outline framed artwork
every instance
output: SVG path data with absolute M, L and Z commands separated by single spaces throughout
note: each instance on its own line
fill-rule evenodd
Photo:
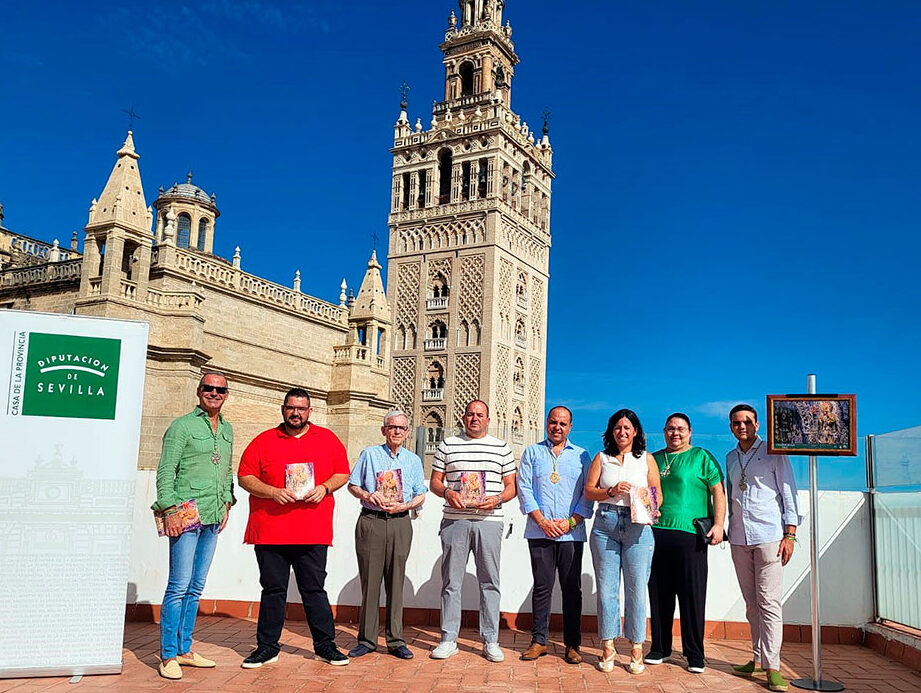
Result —
M 830 456 L 857 456 L 856 395 L 814 395 L 805 394 L 801 395 L 767 395 L 767 432 L 768 454 Z

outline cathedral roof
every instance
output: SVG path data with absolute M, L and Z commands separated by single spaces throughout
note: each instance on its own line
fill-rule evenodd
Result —
M 376 251 L 373 251 L 369 261 L 367 270 L 351 312 L 350 319 L 374 319 L 390 323 L 392 319 L 391 310 L 385 292 L 380 272 L 381 266 L 376 259 Z
M 202 204 L 210 209 L 219 215 L 216 207 L 214 195 L 208 195 L 203 189 L 192 183 L 192 172 L 187 173 L 187 181 L 181 184 L 177 183 L 165 190 L 160 189 L 160 193 L 157 199 L 154 203 L 154 207 L 159 210 L 166 202 L 179 200 L 192 201 Z

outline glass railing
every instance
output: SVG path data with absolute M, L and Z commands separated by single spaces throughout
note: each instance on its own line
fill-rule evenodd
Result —
M 869 446 L 871 458 L 869 479 L 873 521 L 877 614 L 878 618 L 921 629 L 921 498 L 921 426 L 871 437 Z

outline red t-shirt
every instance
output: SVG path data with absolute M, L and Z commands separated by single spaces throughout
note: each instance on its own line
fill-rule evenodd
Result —
M 249 444 L 243 453 L 238 472 L 239 477 L 252 476 L 269 485 L 281 488 L 285 487 L 285 464 L 309 462 L 313 464 L 314 482 L 318 486 L 335 474 L 348 474 L 350 470 L 346 449 L 336 435 L 328 429 L 310 423 L 308 430 L 299 438 L 285 434 L 283 425 L 260 434 Z M 329 494 L 317 504 L 298 501 L 282 505 L 271 499 L 258 498 L 252 494 L 249 498 L 250 512 L 243 542 L 250 544 L 309 544 L 332 545 L 334 498 Z

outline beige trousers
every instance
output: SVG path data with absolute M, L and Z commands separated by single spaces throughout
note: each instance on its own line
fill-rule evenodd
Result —
M 753 660 L 766 669 L 779 670 L 783 627 L 781 599 L 783 586 L 781 558 L 777 554 L 781 542 L 777 541 L 755 545 L 731 545 L 731 553 L 739 585 L 746 604 L 746 616 L 750 625 Z

